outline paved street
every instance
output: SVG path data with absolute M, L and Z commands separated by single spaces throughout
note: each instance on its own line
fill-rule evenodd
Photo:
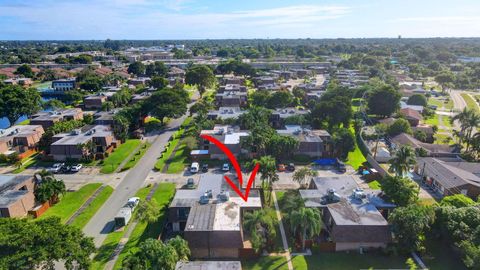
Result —
M 134 168 L 130 169 L 116 187 L 114 191 L 107 201 L 103 205 L 92 218 L 88 224 L 84 228 L 84 233 L 88 236 L 94 237 L 94 242 L 97 248 L 101 245 L 108 233 L 112 231 L 114 224 L 113 219 L 121 207 L 125 204 L 129 197 L 134 196 L 138 189 L 140 189 L 144 183 L 147 177 L 154 167 L 158 157 L 159 157 L 167 144 L 169 139 L 182 123 L 186 119 L 186 115 L 178 119 L 171 120 L 166 129 L 160 134 L 155 137 L 151 146 Z

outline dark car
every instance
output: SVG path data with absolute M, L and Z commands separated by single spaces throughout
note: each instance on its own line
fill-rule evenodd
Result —
M 202 166 L 202 170 L 201 168 L 202 172 L 208 172 L 209 168 L 208 169 L 208 164 L 203 164 Z
M 287 167 L 287 170 L 292 172 L 295 171 L 295 165 L 293 163 L 289 163 Z
M 337 170 L 341 173 L 345 173 L 346 171 L 346 167 L 344 163 L 338 159 L 336 160 L 336 164 Z

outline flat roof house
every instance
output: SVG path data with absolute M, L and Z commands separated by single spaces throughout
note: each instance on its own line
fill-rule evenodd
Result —
M 172 227 L 173 231 L 183 231 L 184 238 L 188 242 L 193 258 L 237 258 L 241 257 L 244 250 L 250 250 L 251 246 L 244 236 L 242 222 L 243 212 L 262 208 L 261 200 L 257 190 L 251 190 L 247 202 L 240 198 L 223 179 L 223 175 L 219 174 L 201 174 L 197 188 L 190 190 L 183 189 L 177 190 L 176 194 L 169 207 L 169 223 Z
M 212 130 L 202 130 L 200 134 L 202 135 L 204 134 L 209 135 L 215 138 L 221 142 L 236 156 L 242 153 L 241 142 L 241 138 L 249 135 L 249 131 L 240 130 L 239 126 L 221 125 L 215 125 Z M 202 140 L 201 145 L 201 150 L 208 150 L 211 159 L 226 159 L 226 156 L 219 148 L 209 141 L 205 140 L 206 141 Z
M 284 120 L 289 117 L 296 116 L 305 115 L 309 113 L 309 110 L 306 110 L 302 108 L 299 109 L 294 107 L 289 107 L 287 108 L 283 108 L 274 110 L 271 115 L 270 120 L 274 128 L 282 128 L 284 124 Z
M 423 177 L 423 182 L 429 186 L 441 196 L 447 196 L 457 194 L 463 194 L 470 197 L 475 200 L 480 194 L 480 167 L 478 163 L 467 162 L 460 160 L 443 160 L 438 158 L 427 157 L 423 158 L 418 158 L 415 168 L 415 172 Z
M 77 87 L 76 78 L 70 78 L 68 79 L 61 79 L 52 81 L 51 87 L 56 91 L 67 91 L 75 89 Z
M 305 190 L 300 190 L 300 195 L 305 201 L 305 207 L 319 208 L 323 213 L 322 218 L 325 225 L 326 236 L 318 243 L 333 251 L 355 250 L 369 248 L 384 248 L 392 241 L 389 225 L 382 212 L 394 207 L 395 205 L 385 202 L 378 196 L 381 191 L 362 189 L 359 187 L 353 176 L 340 176 L 336 177 L 319 177 L 312 179 L 309 189 Z
M 75 130 L 69 133 L 61 133 L 53 136 L 53 142 L 50 147 L 50 151 L 53 156 L 54 160 L 64 161 L 68 159 L 82 159 L 84 156 L 93 152 L 98 158 L 103 158 L 105 153 L 112 151 L 116 146 L 116 141 L 110 127 L 105 125 L 97 125 L 95 126 L 87 126 L 79 130 Z M 90 150 L 86 147 L 81 147 L 81 146 L 93 141 L 93 146 Z
M 0 153 L 5 154 L 10 154 L 15 152 L 20 154 L 32 149 L 36 148 L 41 137 L 44 133 L 43 127 L 39 125 L 18 125 L 5 129 L 0 129 Z
M 23 217 L 27 215 L 29 210 L 35 207 L 35 198 L 34 194 L 35 180 L 34 176 L 30 175 L 0 175 L 0 217 Z
M 217 89 L 217 93 L 232 92 L 242 92 L 246 93 L 247 91 L 247 87 L 239 84 L 227 84 L 225 85 L 220 86 L 218 90 Z
M 53 125 L 58 122 L 72 120 L 83 120 L 83 113 L 82 109 L 78 108 L 73 108 L 71 109 L 62 109 L 54 111 L 46 112 L 41 112 L 34 115 L 30 121 L 30 125 L 41 125 L 45 130 Z
M 243 107 L 247 105 L 247 93 L 245 92 L 233 91 L 226 91 L 222 93 L 217 93 L 215 96 L 215 100 L 216 106 L 223 107 Z
M 115 94 L 115 92 L 102 92 L 100 93 L 86 96 L 83 100 L 85 110 L 86 109 L 101 109 L 104 102 L 105 102 Z
M 239 107 L 221 107 L 217 110 L 210 110 L 207 115 L 207 118 L 212 120 L 217 119 L 235 119 L 237 118 L 245 112 Z
M 115 114 L 120 110 L 115 109 L 111 111 L 101 111 L 97 112 L 93 115 L 94 119 L 94 124 L 97 125 L 108 125 L 113 126 L 114 122 L 114 118 Z
M 312 157 L 326 157 L 331 156 L 333 150 L 331 143 L 331 135 L 327 131 L 323 130 L 313 130 L 303 127 L 299 125 L 285 125 L 285 129 L 277 130 L 277 133 L 284 136 L 290 136 L 296 138 L 299 142 L 299 147 L 295 154 L 302 155 L 306 155 Z

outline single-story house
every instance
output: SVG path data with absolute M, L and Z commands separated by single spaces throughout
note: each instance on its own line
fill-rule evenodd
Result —
M 0 217 L 25 217 L 28 213 L 35 205 L 35 199 L 34 190 L 36 181 L 34 176 L 30 175 L 0 175 Z
M 29 150 L 32 150 L 36 148 L 41 138 L 44 133 L 44 128 L 40 125 L 16 125 L 6 129 L 0 129 L 0 153 L 8 155 L 15 152 L 21 154 Z

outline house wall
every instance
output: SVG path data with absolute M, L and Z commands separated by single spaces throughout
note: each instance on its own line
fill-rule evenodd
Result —
M 240 231 L 184 231 L 184 237 L 186 241 L 188 241 L 193 258 L 239 258 L 239 249 L 244 247 Z
M 11 204 L 8 207 L 4 208 L 0 208 L 1 216 L 6 217 L 23 217 L 27 215 L 29 210 L 33 208 L 35 205 L 35 197 L 33 193 L 34 192 L 27 192 L 22 198 Z

